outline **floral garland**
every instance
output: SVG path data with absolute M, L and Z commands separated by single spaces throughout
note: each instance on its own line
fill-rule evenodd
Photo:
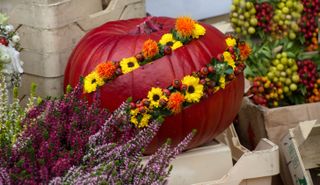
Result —
M 201 36 L 203 36 L 206 32 L 205 28 L 193 20 L 189 17 L 181 17 L 176 20 L 175 27 L 171 32 L 166 34 L 162 35 L 161 39 L 157 42 L 151 39 L 144 42 L 143 47 L 141 52 L 132 57 L 124 58 L 119 62 L 109 61 L 101 63 L 90 73 L 84 78 L 84 93 L 90 93 L 96 91 L 97 87 L 102 86 L 109 81 L 119 76 L 130 72 L 136 69 L 145 64 L 149 63 L 166 55 L 170 55 L 173 51 L 192 41 L 193 39 L 197 39 Z
M 238 41 L 230 35 L 225 40 L 228 47 L 223 53 L 218 55 L 217 59 L 212 59 L 210 63 L 200 69 L 202 70 L 186 76 L 181 80 L 174 80 L 171 86 L 165 89 L 162 89 L 158 87 L 152 87 L 148 93 L 147 98 L 145 98 L 136 102 L 131 102 L 130 113 L 131 117 L 130 122 L 140 129 L 147 126 L 150 119 L 155 119 L 160 116 L 167 116 L 181 112 L 183 108 L 195 103 L 197 103 L 202 99 L 206 98 L 220 89 L 224 89 L 227 83 L 234 79 L 236 75 L 241 73 L 245 67 L 244 62 L 251 52 L 251 48 L 247 43 Z

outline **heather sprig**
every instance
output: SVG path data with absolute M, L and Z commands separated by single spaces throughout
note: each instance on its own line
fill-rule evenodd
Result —
M 0 166 L 0 185 L 9 185 L 11 184 L 9 175 L 8 174 L 6 169 L 5 168 L 1 168 Z
M 105 109 L 99 109 L 98 97 L 94 98 L 94 103 L 90 104 L 86 99 L 82 98 L 83 89 L 80 83 L 73 91 L 60 98 L 50 99 L 43 100 L 40 104 L 30 109 L 22 123 L 24 131 L 18 139 L 16 144 L 12 149 L 12 156 L 10 161 L 9 170 L 13 184 L 47 184 L 53 177 L 63 175 L 71 166 L 80 164 L 82 158 L 86 152 L 87 148 L 87 144 L 90 136 L 96 133 L 110 115 Z
M 121 117 L 127 117 L 124 115 L 129 114 L 126 110 L 129 106 L 127 103 L 123 103 L 113 114 L 96 135 L 90 137 L 91 148 L 85 156 L 84 156 L 82 165 L 77 167 L 73 166 L 64 177 L 55 177 L 50 183 L 51 185 L 72 184 L 118 184 L 147 185 L 152 184 L 156 185 L 165 184 L 172 168 L 169 164 L 173 158 L 185 149 L 187 145 L 194 136 L 195 132 L 191 133 L 175 148 L 170 148 L 169 142 L 165 143 L 155 154 L 150 157 L 146 165 L 143 166 L 142 159 L 144 148 L 148 146 L 159 129 L 163 120 L 160 118 L 152 122 L 149 127 L 142 130 L 130 140 L 128 142 L 120 144 L 104 142 L 106 143 L 96 142 L 98 138 L 105 138 L 103 129 L 115 123 L 113 119 L 117 119 Z
M 127 113 L 129 109 L 129 104 L 128 102 L 124 102 L 119 106 L 106 121 L 99 131 L 95 134 L 91 136 L 90 136 L 88 144 L 91 149 L 95 146 L 102 145 L 106 143 L 110 143 L 115 142 L 120 143 L 124 143 L 131 139 L 136 131 L 136 129 L 130 124 L 128 124 L 128 120 L 130 119 L 130 115 Z

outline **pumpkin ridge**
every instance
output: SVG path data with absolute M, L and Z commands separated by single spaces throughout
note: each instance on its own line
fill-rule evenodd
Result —
M 198 47 L 201 47 L 201 51 L 207 52 L 205 53 L 207 54 L 209 58 L 216 58 L 216 56 L 213 56 L 209 49 L 207 48 L 209 48 L 206 43 L 199 39 L 199 42 L 196 43 L 200 46 Z
M 167 57 L 168 61 L 169 62 L 171 67 L 170 67 L 172 74 L 173 72 L 174 79 L 177 79 L 175 70 L 174 69 L 172 63 L 174 61 L 171 60 L 171 56 L 169 57 L 170 56 Z M 168 84 L 168 86 L 169 86 L 169 85 Z
M 92 63 L 96 63 L 97 64 L 93 66 L 97 66 L 101 61 L 94 60 L 95 58 L 94 53 L 98 53 L 103 54 L 107 53 L 108 58 L 114 49 L 114 45 L 115 47 L 117 44 L 121 39 L 121 37 L 117 37 L 113 39 L 114 42 L 112 44 L 111 51 L 107 52 L 101 52 L 101 51 L 106 44 L 106 43 L 110 41 L 106 39 L 101 42 L 95 46 L 95 47 L 91 49 L 91 52 L 87 55 L 89 56 L 85 62 L 84 72 L 81 74 L 86 74 L 87 71 L 90 71 L 87 74 L 91 72 L 94 69 L 90 69 L 89 65 L 92 65 Z M 94 41 L 93 39 L 92 42 Z M 89 45 L 88 47 L 90 47 Z

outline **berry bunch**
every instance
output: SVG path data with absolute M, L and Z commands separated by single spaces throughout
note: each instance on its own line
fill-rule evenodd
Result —
M 255 15 L 256 14 L 256 10 L 254 4 L 251 2 L 247 2 L 244 0 L 234 0 L 232 5 L 231 8 L 231 22 L 233 27 L 237 33 L 245 36 L 246 35 L 254 34 L 256 31 L 255 27 L 257 26 L 258 22 L 258 21 Z
M 271 82 L 268 78 L 264 77 L 255 77 L 253 81 L 252 87 L 250 89 L 247 94 L 253 101 L 256 104 L 268 107 L 278 107 L 279 105 L 279 101 L 283 99 L 284 97 L 283 91 L 281 86 L 278 86 Z
M 277 3 L 275 11 L 275 15 L 273 17 L 273 31 L 274 35 L 280 37 L 287 36 L 291 39 L 295 39 L 296 37 L 297 32 L 299 32 L 299 28 L 300 29 L 298 24 L 301 17 L 301 14 L 303 10 L 303 4 L 298 0 L 282 0 Z
M 314 88 L 317 81 L 318 76 L 317 71 L 317 66 L 312 60 L 308 59 L 307 60 L 299 61 L 297 62 L 298 68 L 298 72 L 300 79 L 300 83 L 302 83 L 307 89 L 309 97 L 310 96 Z
M 284 93 L 290 96 L 292 92 L 297 90 L 300 79 L 297 71 L 298 69 L 295 59 L 288 57 L 286 52 L 281 52 L 283 53 L 278 53 L 274 59 L 272 60 L 271 65 L 269 68 L 269 72 L 267 74 L 268 79 L 279 86 L 282 86 L 283 88 Z
M 264 3 L 256 4 L 255 7 L 257 12 L 256 13 L 256 17 L 258 21 L 257 25 L 265 32 L 267 33 L 271 32 L 272 26 L 273 8 L 273 7 L 270 3 L 266 2 L 262 2 Z
M 312 93 L 311 95 L 308 99 L 308 101 L 309 103 L 318 102 L 320 101 L 320 79 L 318 79 L 315 84 L 314 87 L 313 91 L 312 89 Z
M 304 10 L 302 15 L 300 24 L 301 30 L 302 33 L 305 39 L 305 43 L 308 48 L 307 49 L 307 50 L 312 51 L 318 49 L 318 44 L 317 40 L 318 32 L 317 17 L 319 13 L 320 9 L 320 1 L 318 0 L 302 0 L 302 3 L 304 7 Z

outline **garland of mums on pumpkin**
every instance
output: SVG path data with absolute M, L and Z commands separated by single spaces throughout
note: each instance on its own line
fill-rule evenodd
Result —
M 218 55 L 217 59 L 212 59 L 210 63 L 200 69 L 202 70 L 186 76 L 181 80 L 174 80 L 171 86 L 165 89 L 162 89 L 158 87 L 152 87 L 148 93 L 147 97 L 136 102 L 131 102 L 130 111 L 131 118 L 130 120 L 136 127 L 140 128 L 147 127 L 150 121 L 159 117 L 159 116 L 164 117 L 179 113 L 184 108 L 195 103 L 198 103 L 201 99 L 206 98 L 220 89 L 224 89 L 227 83 L 234 79 L 236 75 L 240 74 L 245 68 L 244 62 L 250 54 L 251 49 L 247 43 L 238 41 L 230 35 L 225 40 L 228 47 L 224 52 Z
M 171 30 L 171 33 L 167 33 L 162 35 L 161 39 L 157 42 L 151 39 L 144 42 L 143 46 L 142 51 L 131 57 L 124 58 L 119 62 L 109 61 L 101 63 L 90 73 L 84 78 L 84 93 L 90 93 L 96 91 L 97 87 L 103 86 L 104 84 L 113 79 L 114 79 L 122 74 L 128 73 L 136 69 L 145 64 L 149 63 L 166 55 L 170 55 L 173 51 L 192 41 L 194 39 L 198 39 L 199 37 L 204 35 L 206 31 L 205 28 L 189 17 L 181 17 L 176 20 L 175 28 Z

